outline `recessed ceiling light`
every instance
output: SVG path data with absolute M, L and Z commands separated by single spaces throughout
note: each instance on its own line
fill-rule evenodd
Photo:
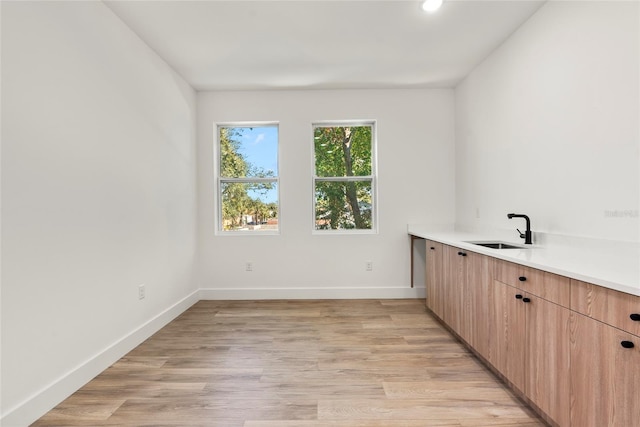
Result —
M 422 5 L 422 9 L 427 12 L 431 13 L 434 12 L 440 8 L 443 3 L 443 0 L 425 0 Z

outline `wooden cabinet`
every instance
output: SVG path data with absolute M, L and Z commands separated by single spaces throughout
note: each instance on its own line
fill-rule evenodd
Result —
M 444 289 L 442 277 L 443 244 L 428 240 L 426 240 L 426 299 L 427 307 L 436 315 L 442 319 L 444 311 Z
M 530 299 L 530 303 L 525 303 L 527 338 L 525 362 L 525 393 L 540 409 L 561 426 L 570 426 L 570 380 L 571 376 L 570 363 L 570 310 L 553 303 L 527 293 L 523 296 Z
M 496 280 L 493 285 L 493 297 L 491 307 L 491 316 L 489 320 L 490 327 L 493 332 L 490 342 L 489 360 L 491 364 L 521 391 L 525 391 L 525 371 L 524 360 L 526 340 L 526 332 L 525 311 L 520 299 L 524 296 L 520 290 Z
M 428 240 L 426 240 L 426 275 L 427 307 L 485 358 L 489 357 L 489 340 L 492 332 L 488 322 L 492 295 L 493 269 L 493 258 Z
M 566 277 L 509 262 L 500 260 L 496 262 L 495 275 L 495 279 L 523 290 L 537 296 L 565 307 L 570 307 L 570 279 Z
M 444 315 L 443 319 L 451 329 L 468 342 L 469 335 L 468 331 L 469 327 L 468 316 L 465 316 L 463 307 L 466 283 L 465 278 L 466 260 L 467 252 L 457 248 L 445 245 L 443 253 L 443 281 L 445 292 Z
M 571 309 L 580 313 L 621 329 L 635 335 L 640 336 L 640 297 L 601 287 L 596 285 L 575 280 L 571 280 Z M 640 426 L 640 419 L 638 423 Z
M 490 363 L 554 423 L 562 427 L 621 427 L 640 426 L 640 408 L 634 393 L 640 389 L 640 297 L 631 295 L 439 243 L 427 241 L 427 306 L 478 353 Z
M 516 264 L 496 260 L 495 272 L 492 324 L 494 339 L 491 343 L 490 362 L 536 405 L 560 426 L 568 426 L 570 417 L 569 405 L 570 397 L 570 357 L 569 340 L 570 310 L 523 289 L 527 288 L 545 295 L 555 297 L 566 294 L 564 290 L 554 289 L 566 286 L 567 303 L 570 289 L 568 278 L 546 273 L 513 269 Z M 516 287 L 500 281 L 506 277 L 511 282 L 522 286 Z M 523 276 L 528 280 L 519 280 Z
M 493 258 L 475 253 L 469 252 L 466 258 L 465 275 L 465 286 L 462 291 L 467 293 L 462 295 L 466 300 L 462 309 L 466 311 L 469 325 L 469 344 L 481 355 L 487 359 L 489 358 L 489 351 L 490 339 L 493 333 L 491 329 L 489 321 L 491 308 L 491 303 L 493 299 Z
M 640 389 L 640 297 L 575 280 L 571 281 L 571 346 L 572 390 L 571 425 L 588 427 L 605 426 L 616 427 L 640 425 L 640 407 L 637 403 L 636 391 Z
M 638 403 L 637 392 L 640 388 L 640 337 L 628 333 L 578 313 L 571 312 L 571 367 L 572 371 L 571 384 L 572 395 L 571 400 L 571 426 L 582 427 L 627 427 L 640 425 L 640 407 Z
M 487 323 L 493 273 L 493 266 L 491 258 L 480 254 L 445 245 L 443 252 L 443 276 L 442 281 L 445 288 L 444 321 L 464 340 L 485 357 L 488 353 L 490 331 Z

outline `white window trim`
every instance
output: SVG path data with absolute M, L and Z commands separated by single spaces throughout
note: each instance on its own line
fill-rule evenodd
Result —
M 312 172 L 311 187 L 312 219 L 311 217 L 312 235 L 374 235 L 379 233 L 378 226 L 378 186 L 377 182 L 378 178 L 377 151 L 377 120 L 324 120 L 322 121 L 313 121 L 311 127 L 311 168 Z M 315 149 L 314 130 L 318 127 L 336 127 L 338 126 L 371 126 L 372 130 L 371 164 L 372 170 L 372 175 L 364 176 L 342 177 L 318 177 L 315 172 Z M 372 190 L 372 229 L 360 229 L 320 230 L 316 230 L 316 214 L 315 185 L 317 181 L 364 181 L 371 180 Z
M 214 202 L 214 235 L 219 236 L 277 236 L 281 234 L 282 228 L 280 182 L 281 152 L 280 147 L 280 135 L 279 122 L 275 121 L 239 121 L 237 122 L 220 122 L 214 124 L 214 141 L 213 154 L 214 180 L 216 199 Z M 220 176 L 221 155 L 219 135 L 220 136 L 220 127 L 268 127 L 270 126 L 278 128 L 278 147 L 277 151 L 278 175 L 273 178 L 229 178 Z M 278 207 L 278 229 L 274 231 L 261 231 L 247 230 L 225 231 L 222 224 L 222 184 L 227 182 L 238 183 L 275 182 L 277 187 Z

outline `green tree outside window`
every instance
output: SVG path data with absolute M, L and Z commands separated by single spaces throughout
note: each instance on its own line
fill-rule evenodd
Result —
M 373 230 L 374 187 L 373 172 L 373 124 L 364 124 L 360 125 L 314 125 L 314 136 L 315 173 L 314 180 L 315 203 L 315 230 Z

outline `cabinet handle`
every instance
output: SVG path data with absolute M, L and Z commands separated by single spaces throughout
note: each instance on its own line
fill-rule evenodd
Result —
M 523 282 L 527 280 L 525 276 L 520 276 L 519 279 L 519 281 Z
M 430 247 L 431 250 L 435 250 L 435 247 Z
M 640 321 L 640 314 L 636 313 L 634 313 L 630 315 L 630 319 L 634 321 Z
M 458 252 L 458 255 L 463 256 L 467 256 L 467 254 L 463 252 Z
M 519 294 L 516 294 L 515 297 L 517 299 L 523 299 L 523 295 Z
M 622 347 L 628 349 L 634 348 L 634 343 L 630 341 L 622 341 L 621 344 Z
M 525 298 L 527 297 L 523 298 L 523 302 L 525 303 L 529 303 L 531 301 L 530 298 Z

